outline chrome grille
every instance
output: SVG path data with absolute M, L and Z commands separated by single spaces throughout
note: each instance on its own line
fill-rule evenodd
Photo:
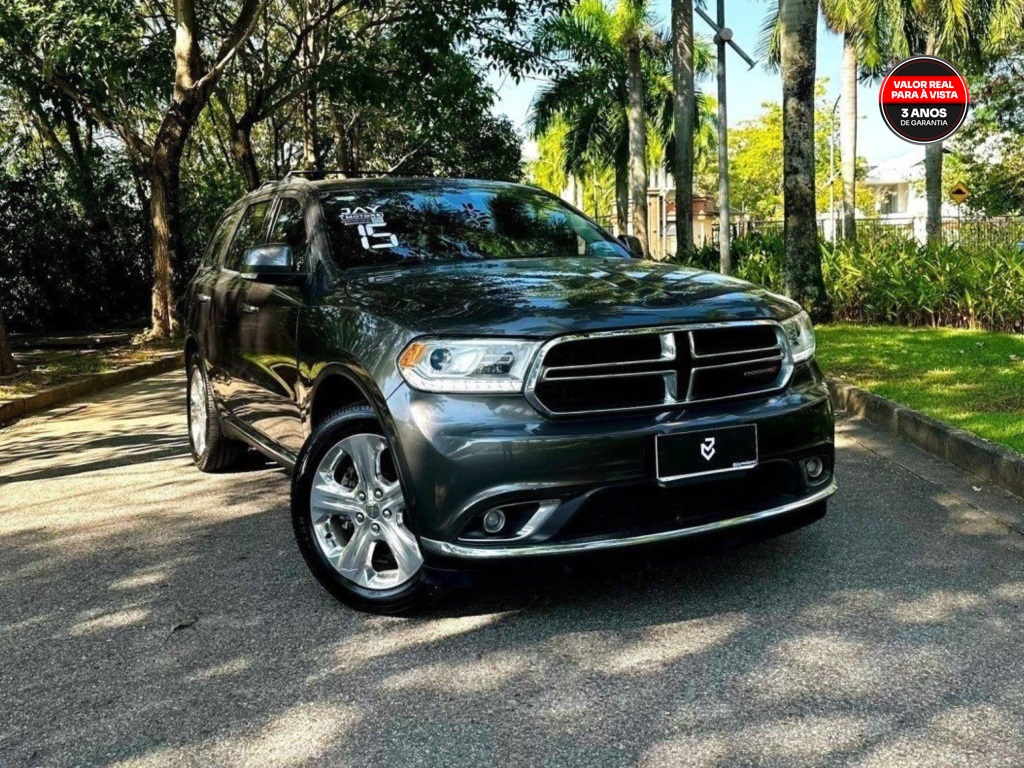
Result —
M 550 415 L 573 415 L 664 408 L 691 403 L 757 396 L 783 388 L 792 370 L 780 325 L 766 322 L 727 323 L 589 334 L 555 339 L 544 347 L 527 380 L 527 395 L 536 406 Z

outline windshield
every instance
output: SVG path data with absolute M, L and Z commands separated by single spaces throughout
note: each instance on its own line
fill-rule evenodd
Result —
M 526 187 L 476 187 L 433 185 L 424 187 L 333 190 L 321 199 L 333 256 L 340 266 L 372 266 L 424 261 L 487 260 L 541 257 L 594 257 L 631 258 L 625 247 L 555 198 Z

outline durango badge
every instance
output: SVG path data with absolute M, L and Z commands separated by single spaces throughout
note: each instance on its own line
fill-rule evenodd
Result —
M 896 65 L 883 80 L 879 97 L 882 116 L 889 128 L 898 136 L 908 142 L 919 144 L 929 144 L 949 138 L 963 124 L 969 104 L 968 86 L 962 75 L 949 63 L 933 56 L 914 56 Z

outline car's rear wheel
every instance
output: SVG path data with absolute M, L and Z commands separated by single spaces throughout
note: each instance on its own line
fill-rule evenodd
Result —
M 240 464 L 247 452 L 247 446 L 224 435 L 206 373 L 199 355 L 195 353 L 189 361 L 187 410 L 189 441 L 193 461 L 200 470 L 206 472 L 219 472 Z
M 358 405 L 335 414 L 314 432 L 300 456 L 293 481 L 292 516 L 297 543 L 311 572 L 332 595 L 352 608 L 377 613 L 403 613 L 424 605 L 434 593 L 423 577 L 423 560 L 417 538 L 408 526 L 406 501 L 396 470 L 392 449 L 371 408 Z

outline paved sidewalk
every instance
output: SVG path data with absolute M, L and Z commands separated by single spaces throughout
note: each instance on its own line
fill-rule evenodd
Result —
M 367 617 L 337 606 L 308 576 L 291 537 L 284 474 L 258 461 L 235 475 L 206 476 L 191 468 L 185 437 L 183 374 L 174 373 L 131 384 L 0 429 L 0 766 L 547 766 L 1024 766 L 1024 503 L 859 421 L 842 421 L 839 440 L 839 493 L 826 520 L 794 535 L 734 552 L 539 586 L 453 593 L 431 614 L 410 620 Z

